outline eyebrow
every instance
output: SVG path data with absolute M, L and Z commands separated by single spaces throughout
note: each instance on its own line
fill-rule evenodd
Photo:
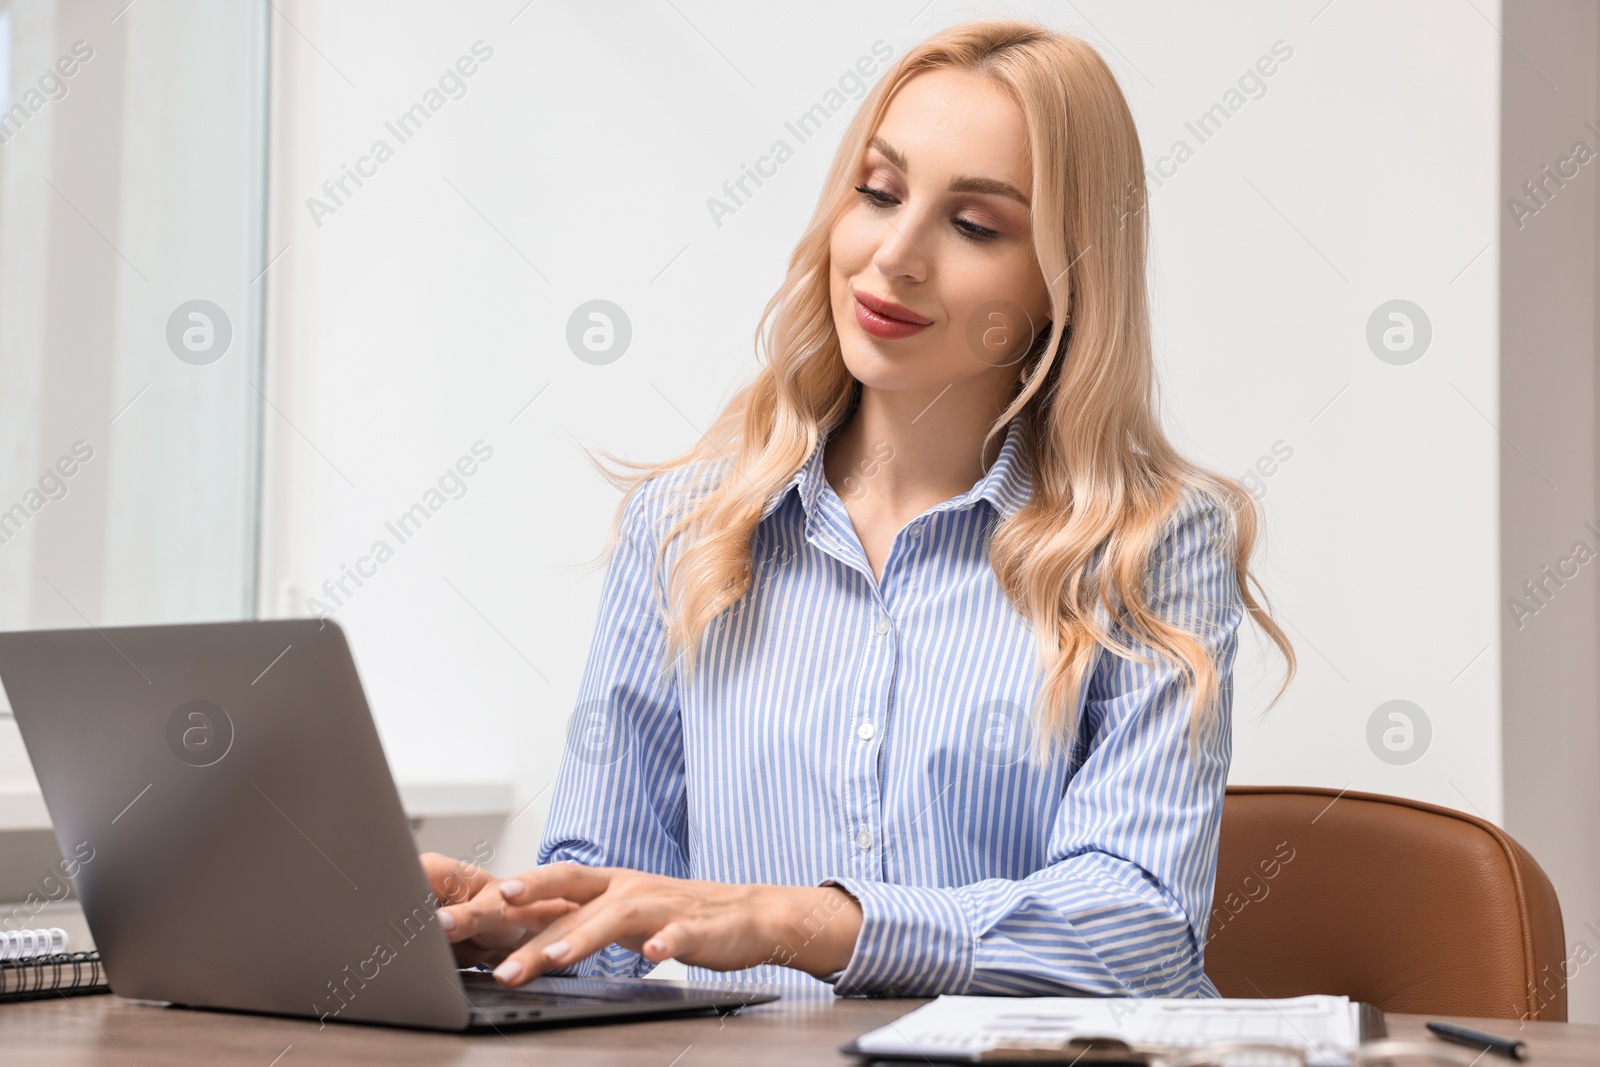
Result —
M 1013 199 L 1031 210 L 1031 204 L 1027 196 L 1008 183 L 990 178 L 958 176 L 948 185 L 951 192 L 969 192 L 1003 196 Z M 870 147 L 877 149 L 889 162 L 908 175 L 910 170 L 906 156 L 880 136 L 874 136 L 869 143 Z

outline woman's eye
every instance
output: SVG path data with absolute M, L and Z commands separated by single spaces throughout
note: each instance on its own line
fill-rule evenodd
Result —
M 977 241 L 991 240 L 1000 236 L 999 232 L 959 217 L 952 220 L 958 234 L 967 239 Z M 883 207 L 899 203 L 896 198 L 885 192 L 867 185 L 861 185 L 854 188 L 870 206 Z
M 999 236 L 998 232 L 965 219 L 955 219 L 959 231 L 974 240 L 991 240 Z

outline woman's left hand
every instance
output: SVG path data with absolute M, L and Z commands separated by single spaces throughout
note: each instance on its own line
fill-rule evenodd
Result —
M 861 925 L 861 909 L 854 898 L 837 887 L 741 885 L 660 876 L 617 867 L 593 867 L 559 861 L 500 882 L 507 922 L 535 927 L 534 916 L 544 917 L 540 902 L 562 897 L 581 906 L 555 920 L 508 956 L 493 972 L 504 985 L 519 985 L 549 970 L 567 966 L 616 943 L 656 963 L 673 957 L 683 963 L 727 972 L 769 963 L 793 967 L 822 977 L 847 967 Z

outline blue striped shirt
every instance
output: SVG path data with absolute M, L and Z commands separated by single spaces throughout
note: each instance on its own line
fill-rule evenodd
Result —
M 1080 696 L 1075 744 L 1042 767 L 1028 758 L 1028 712 L 1043 680 L 1031 628 L 1003 594 L 987 556 L 992 529 L 1029 501 L 1032 480 L 1015 420 L 994 463 L 969 491 L 927 510 L 897 533 L 877 581 L 842 501 L 827 483 L 819 443 L 790 484 L 770 501 L 756 530 L 751 591 L 706 629 L 696 672 L 664 671 L 656 548 L 670 523 L 665 492 L 688 476 L 681 469 L 651 479 L 626 504 L 539 854 L 540 864 L 565 860 L 731 884 L 838 885 L 860 900 L 863 924 L 848 967 L 824 979 L 770 963 L 730 973 L 689 966 L 689 977 L 832 987 L 840 994 L 1064 994 L 1216 996 L 1203 971 L 1203 946 L 1215 875 L 1220 815 L 1231 750 L 1231 671 L 1244 610 L 1229 554 L 1231 523 L 1219 504 L 1190 489 L 1169 517 L 1147 577 L 1153 611 L 1201 636 L 1223 679 L 1217 717 L 1192 751 L 1187 726 L 1192 698 L 1176 667 L 1116 656 L 1102 648 Z M 625 947 L 616 945 L 555 973 L 635 976 L 653 965 Z

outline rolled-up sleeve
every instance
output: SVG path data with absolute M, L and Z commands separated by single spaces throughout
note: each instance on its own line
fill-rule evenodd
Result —
M 605 574 L 599 611 L 538 856 L 539 865 L 567 860 L 593 866 L 617 866 L 674 877 L 686 877 L 686 824 L 684 758 L 679 703 L 672 678 L 663 672 L 664 627 L 659 610 L 656 553 L 660 495 L 649 483 L 630 498 L 620 523 L 616 550 Z M 641 955 L 615 944 L 572 965 L 547 973 L 632 978 L 655 966 Z
M 827 978 L 838 993 L 899 995 L 1080 993 L 1128 996 L 1215 996 L 1202 968 L 1205 928 L 1214 886 L 1221 812 L 1231 751 L 1232 668 L 1245 610 L 1232 563 L 1232 517 L 1214 500 L 1191 490 L 1170 518 L 1152 558 L 1148 586 L 1152 611 L 1198 637 L 1218 670 L 1220 686 L 1215 712 L 1191 748 L 1189 727 L 1194 694 L 1181 668 L 1159 657 L 1148 643 L 1122 629 L 1117 636 L 1151 663 L 1101 650 L 1087 685 L 1078 732 L 1082 762 L 1071 776 L 1051 827 L 1047 865 L 1022 879 L 990 879 L 948 887 L 909 886 L 853 877 L 826 878 L 861 902 L 863 924 L 848 966 Z

